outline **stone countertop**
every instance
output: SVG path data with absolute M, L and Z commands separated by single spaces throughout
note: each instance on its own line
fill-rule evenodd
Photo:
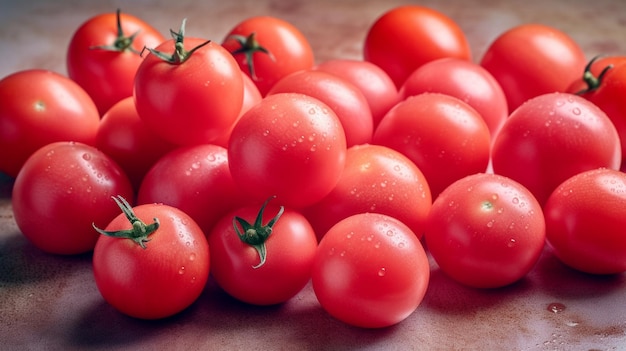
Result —
M 626 275 L 599 277 L 576 272 L 565 267 L 546 251 L 533 271 L 523 280 L 506 288 L 491 290 L 468 289 L 454 283 L 433 266 L 429 289 L 421 306 L 407 320 L 393 327 L 377 330 L 366 330 L 350 327 L 331 318 L 318 305 L 310 285 L 284 305 L 269 307 L 248 306 L 231 299 L 210 282 L 198 301 L 179 315 L 160 321 L 141 321 L 121 315 L 101 299 L 93 280 L 90 255 L 63 257 L 44 254 L 26 241 L 13 221 L 10 198 L 11 180 L 0 174 L 0 349 L 108 349 L 156 350 L 160 349 L 335 350 L 355 349 L 376 350 L 617 350 L 626 345 Z M 0 0 L 0 78 L 20 69 L 45 68 L 65 74 L 64 55 L 71 33 L 86 19 L 98 13 L 114 11 L 118 7 L 147 21 L 166 34 L 169 28 L 178 28 L 182 19 L 188 17 L 187 34 L 220 41 L 232 26 L 248 16 L 266 14 L 283 18 L 295 24 L 310 40 L 318 61 L 333 58 L 361 58 L 362 43 L 369 25 L 385 11 L 408 1 L 286 1 L 272 0 L 220 1 L 162 0 L 110 1 L 34 0 L 26 1 Z M 534 22 L 552 25 L 571 35 L 583 48 L 589 58 L 599 54 L 626 54 L 626 2 L 611 0 L 530 1 L 424 0 L 418 3 L 439 10 L 456 20 L 467 35 L 477 62 L 488 44 L 503 31 L 517 24 Z

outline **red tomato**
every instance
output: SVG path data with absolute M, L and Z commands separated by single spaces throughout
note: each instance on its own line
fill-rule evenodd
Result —
M 495 136 L 509 114 L 505 95 L 499 84 L 489 72 L 479 65 L 470 61 L 453 58 L 443 58 L 426 63 L 417 69 L 409 76 L 400 89 L 401 99 L 427 92 L 441 93 L 453 96 L 465 102 L 477 111 L 487 124 L 491 136 Z
M 266 202 L 259 211 L 259 206 L 249 206 L 238 209 L 224 216 L 208 236 L 212 254 L 211 259 L 212 275 L 219 286 L 236 299 L 255 305 L 271 305 L 285 302 L 293 297 L 306 285 L 310 278 L 312 262 L 317 248 L 316 236 L 306 218 L 296 211 L 279 206 L 270 205 Z
M 177 208 L 185 212 L 195 220 L 207 235 L 215 223 L 226 213 L 247 203 L 242 193 L 235 184 L 230 172 L 226 149 L 215 145 L 207 144 L 179 148 L 170 152 L 157 161 L 147 173 L 140 187 L 137 200 L 137 204 L 156 203 L 163 203 Z
M 562 93 L 551 93 L 542 95 L 529 100 L 512 113 L 505 123 L 493 144 L 492 153 L 493 172 L 515 179 L 530 190 L 540 203 L 544 204 L 547 198 L 557 186 L 568 178 L 582 171 L 603 167 L 618 169 L 621 161 L 621 151 L 619 137 L 614 126 L 604 112 L 584 98 L 572 94 Z
M 252 78 L 262 95 L 265 96 L 274 83 L 289 74 L 300 70 L 313 68 L 314 62 L 314 53 L 306 37 L 294 26 L 290 23 L 278 18 L 270 16 L 254 16 L 246 19 L 235 26 L 224 39 L 222 44 L 236 59 L 242 71 Z
M 150 131 L 137 113 L 133 98 L 128 97 L 121 100 L 110 108 L 102 117 L 96 137 L 96 146 L 114 160 L 125 172 L 133 184 L 133 188 L 137 191 L 144 176 L 156 161 L 168 151 L 173 150 L 176 146 L 162 139 Z
M 384 146 L 366 144 L 354 146 L 348 149 L 346 156 L 345 166 L 338 183 L 328 195 L 303 211 L 315 229 L 317 236 L 321 239 L 328 229 L 341 220 L 352 215 L 365 212 L 375 212 L 385 214 L 396 218 L 404 223 L 421 239 L 424 224 L 432 202 L 431 193 L 426 179 L 420 170 L 406 157 L 399 152 Z
M 430 276 L 429 263 L 423 247 L 416 234 L 400 221 L 392 217 L 376 213 L 362 213 L 344 219 L 331 228 L 324 236 L 315 255 L 312 271 L 312 285 L 316 296 L 321 305 L 330 315 L 347 324 L 367 328 L 381 328 L 396 324 L 407 318 L 420 304 L 425 294 Z
M 413 161 L 425 176 L 434 198 L 449 185 L 462 177 L 479 172 L 485 172 L 489 163 L 491 140 L 489 130 L 484 120 L 471 106 L 452 96 L 438 93 L 426 93 L 410 97 L 396 105 L 382 120 L 375 132 L 373 142 L 377 144 L 384 145 L 400 152 Z
M 617 170 L 605 169 L 597 169 L 580 173 L 566 180 L 551 194 L 545 206 L 547 237 L 548 242 L 553 249 L 554 254 L 567 265 L 581 271 L 594 274 L 617 274 L 626 271 L 626 218 L 623 211 L 626 206 L 626 174 Z
M 322 71 L 336 75 L 353 84 L 362 92 L 368 103 L 372 116 L 374 127 L 377 126 L 380 121 L 390 108 L 400 101 L 400 97 L 398 91 L 394 83 L 384 70 L 372 63 L 367 61 L 342 59 L 332 59 L 321 63 L 313 69 Z
M 447 187 L 434 202 L 426 224 L 425 241 L 430 253 L 443 272 L 456 281 L 468 286 L 480 288 L 493 288 L 505 286 L 517 281 L 526 275 L 534 266 L 543 250 L 545 241 L 545 224 L 541 206 L 533 196 L 525 187 L 509 178 L 493 174 L 478 173 L 464 178 Z
M 16 223 L 21 231 L 35 246 L 48 253 L 70 255 L 88 252 L 93 249 L 99 236 L 92 229 L 90 224 L 105 225 L 120 211 L 109 198 L 114 195 L 120 195 L 132 199 L 134 195 L 130 182 L 120 167 L 105 154 L 91 146 L 73 142 L 55 142 L 38 149 L 26 162 L 15 180 L 12 196 L 13 211 Z
M 141 118 L 157 135 L 175 144 L 184 145 L 211 143 L 221 139 L 225 133 L 229 132 L 241 111 L 243 98 L 243 85 L 242 72 L 230 53 L 217 43 L 196 38 L 184 38 L 184 22 L 179 33 L 172 32 L 174 38 L 161 44 L 147 56 L 139 67 L 136 73 L 134 95 L 137 110 Z
M 513 111 L 527 100 L 539 95 L 556 92 L 565 92 L 571 83 L 581 75 L 586 64 L 585 54 L 577 43 L 565 33 L 555 28 L 539 24 L 524 24 L 515 27 L 501 34 L 487 49 L 480 63 L 500 84 L 507 98 L 509 111 Z
M 369 29 L 363 47 L 365 60 L 374 63 L 387 72 L 398 88 L 415 69 L 430 61 L 445 57 L 454 57 L 467 60 L 471 60 L 471 53 L 469 44 L 463 31 L 453 20 L 442 13 L 430 8 L 414 5 L 406 5 L 393 8 L 377 19 Z
M 161 204 L 146 204 L 133 208 L 121 198 L 115 198 L 124 213 L 117 216 L 103 229 L 95 229 L 103 234 L 98 240 L 93 252 L 93 269 L 96 285 L 105 301 L 124 314 L 140 319 L 160 319 L 176 314 L 189 306 L 200 296 L 208 280 L 210 264 L 209 249 L 205 235 L 197 224 L 188 215 L 176 208 Z
M 28 157 L 39 148 L 49 143 L 59 141 L 74 141 L 94 145 L 99 122 L 98 112 L 92 100 L 82 88 L 70 79 L 50 71 L 34 69 L 16 72 L 0 80 L 0 171 L 14 178 Z
M 100 14 L 85 21 L 74 33 L 70 41 L 66 57 L 66 63 L 69 77 L 79 84 L 91 97 L 98 108 L 100 115 L 104 114 L 111 106 L 121 99 L 132 96 L 134 79 L 136 71 L 143 59 L 140 54 L 144 47 L 154 47 L 166 40 L 157 30 L 141 19 L 128 14 L 121 14 L 118 9 L 117 13 L 108 13 Z
M 260 201 L 275 195 L 284 206 L 298 208 L 310 205 L 327 195 L 337 183 L 345 163 L 346 147 L 345 136 L 341 123 L 333 111 L 321 101 L 307 95 L 291 93 L 269 95 L 243 115 L 232 131 L 228 149 L 229 165 L 233 179 L 246 195 Z
M 333 110 L 341 122 L 345 133 L 347 146 L 370 143 L 373 132 L 373 119 L 367 100 L 361 91 L 351 83 L 335 75 L 321 71 L 309 70 L 304 70 L 291 74 L 276 82 L 267 94 L 271 95 L 279 93 L 299 93 L 311 96 L 321 101 Z

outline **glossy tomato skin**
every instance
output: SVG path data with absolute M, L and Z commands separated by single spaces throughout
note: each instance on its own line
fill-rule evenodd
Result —
M 330 315 L 347 324 L 365 328 L 378 328 L 387 327 L 401 322 L 417 309 L 425 295 L 430 277 L 429 263 L 423 247 L 416 234 L 401 222 L 392 217 L 375 213 L 363 213 L 348 217 L 339 222 L 328 231 L 320 243 L 314 261 L 312 271 L 312 285 L 316 296 L 321 305 Z
M 579 78 L 583 71 L 586 64 L 586 59 L 584 53 L 578 44 L 565 33 L 553 27 L 540 24 L 524 24 L 512 28 L 503 33 L 490 44 L 481 60 L 480 65 L 490 72 L 500 84 L 506 96 L 509 111 L 513 111 L 523 103 L 529 99 L 542 94 L 557 92 L 565 92 L 571 83 Z
M 133 199 L 133 190 L 129 180 L 120 167 L 109 157 L 92 146 L 73 142 L 55 142 L 38 149 L 26 162 L 15 180 L 12 195 L 13 213 L 19 229 L 35 246 L 48 253 L 67 255 L 86 253 L 93 249 L 99 236 L 93 229 L 92 224 L 104 226 L 119 213 L 119 209 L 111 200 L 111 196 L 121 195 L 128 199 Z
M 411 73 L 402 86 L 399 93 L 403 100 L 410 96 L 416 95 L 428 92 L 445 94 L 453 96 L 468 104 L 476 110 L 487 124 L 491 137 L 495 135 L 508 116 L 509 113 L 505 94 L 499 84 L 491 74 L 481 66 L 469 61 L 456 58 L 442 58 L 426 63 Z
M 261 266 L 258 252 L 250 245 L 243 242 L 235 231 L 233 225 L 233 218 L 237 216 L 253 224 L 259 211 L 259 206 L 255 204 L 234 210 L 222 217 L 208 236 L 212 254 L 211 259 L 212 275 L 218 285 L 234 298 L 247 303 L 257 305 L 273 305 L 285 302 L 300 292 L 310 279 L 312 262 L 317 248 L 317 241 L 314 231 L 305 217 L 298 211 L 286 208 L 273 227 L 272 232 L 265 243 L 267 253 L 266 260 Z M 263 225 L 271 220 L 278 212 L 280 206 L 270 203 L 263 211 Z M 241 231 L 241 226 L 237 224 Z
M 469 44 L 463 31 L 453 20 L 442 13 L 430 8 L 414 5 L 397 6 L 385 13 L 375 21 L 369 29 L 364 42 L 364 59 L 377 65 L 387 72 L 398 88 L 414 70 L 429 61 L 445 57 L 454 57 L 471 61 L 471 52 Z
M 147 55 L 137 71 L 134 86 L 134 98 L 139 116 L 157 135 L 174 144 L 181 145 L 192 145 L 213 142 L 222 138 L 224 133 L 228 133 L 241 111 L 243 99 L 243 84 L 242 73 L 233 57 L 220 45 L 214 42 L 210 42 L 192 53 L 187 60 L 179 64 L 171 64 L 151 53 Z M 184 38 L 184 47 L 188 51 L 207 41 L 197 38 Z M 174 52 L 174 40 L 168 40 L 154 49 L 168 54 Z
M 446 188 L 434 202 L 426 224 L 425 241 L 430 253 L 442 271 L 457 282 L 474 288 L 495 288 L 512 284 L 525 276 L 534 266 L 543 250 L 545 242 L 545 222 L 541 206 L 529 191 L 520 184 L 508 178 L 493 174 L 479 173 L 461 179 Z
M 276 82 L 287 75 L 300 70 L 313 68 L 314 62 L 314 54 L 309 42 L 299 29 L 287 21 L 271 16 L 254 16 L 244 20 L 231 29 L 224 39 L 222 44 L 236 59 L 242 71 L 252 78 L 263 97 Z M 254 33 L 258 45 L 266 49 L 270 54 L 257 51 L 252 56 L 252 63 L 255 75 L 252 75 L 248 67 L 248 61 L 244 53 L 234 53 L 242 46 L 231 36 L 236 35 L 247 37 Z
M 66 55 L 66 63 L 69 77 L 80 85 L 91 96 L 99 110 L 100 115 L 104 114 L 112 105 L 124 98 L 132 96 L 135 73 L 143 59 L 140 54 L 144 47 L 154 47 L 166 40 L 161 33 L 140 18 L 129 14 L 119 13 L 124 38 L 136 34 L 130 47 L 116 51 L 112 49 L 103 49 L 102 46 L 114 46 L 118 37 L 117 18 L 116 13 L 103 13 L 90 18 L 78 27 L 71 38 Z
M 586 99 L 572 94 L 562 93 L 550 93 L 533 98 L 521 106 L 510 115 L 493 143 L 492 160 L 494 172 L 514 179 L 530 190 L 542 205 L 557 186 L 568 178 L 580 172 L 601 167 L 619 169 L 621 158 L 621 150 L 619 138 L 615 127 L 605 113 Z
M 74 141 L 90 145 L 94 145 L 99 122 L 99 117 L 97 109 L 90 97 L 80 86 L 68 78 L 52 71 L 33 69 L 16 72 L 0 80 L 0 171 L 5 173 L 12 177 L 16 177 L 23 164 L 30 155 L 38 149 L 49 143 L 60 141 Z
M 373 131 L 373 119 L 367 100 L 361 91 L 354 85 L 348 81 L 335 75 L 321 71 L 311 70 L 303 70 L 291 74 L 276 82 L 267 94 L 271 95 L 279 93 L 298 93 L 311 96 L 321 101 L 333 110 L 341 122 L 345 133 L 346 142 L 348 147 L 371 142 Z
M 121 312 L 132 317 L 143 319 L 159 319 L 174 315 L 188 307 L 200 296 L 208 280 L 210 265 L 210 255 L 206 237 L 198 225 L 185 213 L 173 207 L 161 204 L 147 204 L 134 207 L 133 211 L 138 218 L 147 224 L 152 223 L 157 217 L 161 226 L 150 235 L 145 249 L 132 240 L 101 235 L 98 240 L 93 252 L 93 271 L 97 287 L 105 301 Z M 131 225 L 125 215 L 120 214 L 108 224 L 104 230 L 111 231 L 130 229 Z
M 626 174 L 616 170 L 601 168 L 580 173 L 564 181 L 550 196 L 545 206 L 547 237 L 548 242 L 554 253 L 562 262 L 575 269 L 592 274 L 617 274 L 626 271 L 626 235 L 623 230 L 626 226 L 626 218 L 623 211 L 626 205 Z
M 485 172 L 489 163 L 491 140 L 487 124 L 474 108 L 457 98 L 449 95 L 437 93 L 425 93 L 409 97 L 392 108 L 383 119 L 375 131 L 373 143 L 389 147 L 405 155 L 423 172 L 434 198 L 449 185 L 462 177 L 479 172 Z
M 327 195 L 337 183 L 344 167 L 346 154 L 346 141 L 341 123 L 333 111 L 321 101 L 306 95 L 293 93 L 282 93 L 268 96 L 243 115 L 232 131 L 228 149 L 229 168 L 235 182 L 247 196 L 260 202 L 272 196 L 276 196 L 278 201 L 287 207 L 300 208 L 310 205 Z
M 423 234 L 425 221 L 431 206 L 432 200 L 429 184 L 420 169 L 409 159 L 399 152 L 384 146 L 367 144 L 350 147 L 347 152 L 344 170 L 337 184 L 330 193 L 321 200 L 303 210 L 313 226 L 319 239 L 335 224 L 341 220 L 352 215 L 365 212 L 376 212 L 391 216 L 403 222 L 420 238 Z

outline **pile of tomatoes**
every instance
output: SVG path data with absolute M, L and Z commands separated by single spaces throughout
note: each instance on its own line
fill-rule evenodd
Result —
M 138 318 L 155 319 L 174 315 L 196 301 L 210 278 L 233 297 L 250 304 L 267 305 L 283 303 L 297 294 L 310 280 L 319 304 L 333 317 L 355 326 L 375 328 L 398 324 L 417 309 L 428 287 L 430 270 L 427 252 L 448 277 L 475 288 L 497 288 L 517 282 L 532 269 L 547 244 L 566 265 L 591 274 L 618 274 L 626 271 L 626 176 L 621 170 L 626 142 L 626 66 L 622 57 L 605 57 L 588 63 L 580 47 L 563 32 L 545 25 L 523 24 L 499 35 L 476 64 L 464 34 L 453 20 L 430 8 L 410 5 L 391 9 L 373 22 L 363 42 L 364 60 L 335 59 L 317 63 L 308 41 L 294 25 L 270 16 L 253 17 L 236 24 L 221 42 L 185 36 L 186 21 L 167 39 L 143 20 L 121 12 L 101 14 L 86 21 L 69 41 L 66 76 L 38 69 L 17 72 L 0 80 L 0 171 L 15 178 L 12 197 L 15 219 L 22 233 L 36 246 L 49 253 L 71 255 L 93 251 L 94 279 L 104 299 L 121 312 Z

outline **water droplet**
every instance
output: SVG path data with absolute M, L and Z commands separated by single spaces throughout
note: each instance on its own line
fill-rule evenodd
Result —
M 564 304 L 557 302 L 553 302 L 548 305 L 546 309 L 551 312 L 556 313 L 554 314 L 559 313 L 564 311 L 566 307 Z
M 195 253 L 191 253 L 189 256 L 189 260 L 192 261 L 194 261 L 196 257 L 196 254 Z
M 383 266 L 382 268 L 380 268 L 378 272 L 378 276 L 381 277 L 385 276 L 386 272 L 386 270 Z
M 263 136 L 268 136 L 270 134 L 270 130 L 267 130 L 267 129 L 263 132 Z
M 83 159 L 88 161 L 91 160 L 92 156 L 88 153 L 84 153 L 82 156 Z
M 349 239 L 353 237 L 354 233 L 355 232 L 349 232 L 346 236 L 347 239 Z
M 398 244 L 398 248 L 404 248 L 406 244 L 403 242 L 399 242 Z
M 378 249 L 379 247 L 380 249 L 381 243 L 380 242 L 376 242 L 374 246 L 374 248 Z
M 311 153 L 312 152 L 315 152 L 317 148 L 317 145 L 313 144 L 310 148 Z
M 181 266 L 178 272 L 180 275 L 184 274 L 185 272 L 185 267 L 183 266 Z
M 308 112 L 312 115 L 316 113 L 316 112 L 315 108 L 310 108 Z
M 515 196 L 512 200 L 513 205 L 514 204 L 518 204 L 519 203 L 519 199 L 516 197 Z
M 491 197 L 493 201 L 494 199 L 494 201 L 498 199 L 498 195 L 497 194 L 493 194 Z
M 394 235 L 394 232 L 391 230 L 387 230 L 386 235 L 390 237 Z
M 581 112 L 580 108 L 576 107 L 574 109 L 573 107 L 572 113 L 575 115 L 580 115 L 581 113 Z
M 200 162 L 195 162 L 190 166 L 194 169 L 199 169 L 200 167 Z
M 511 238 L 509 242 L 507 244 L 508 247 L 511 248 L 514 246 L 515 246 L 516 242 L 517 241 L 513 238 Z
M 491 220 L 486 224 L 488 228 L 492 228 L 495 222 L 495 220 L 491 219 L 493 220 Z
M 340 254 L 341 257 L 345 257 L 346 253 L 346 251 L 342 251 Z

